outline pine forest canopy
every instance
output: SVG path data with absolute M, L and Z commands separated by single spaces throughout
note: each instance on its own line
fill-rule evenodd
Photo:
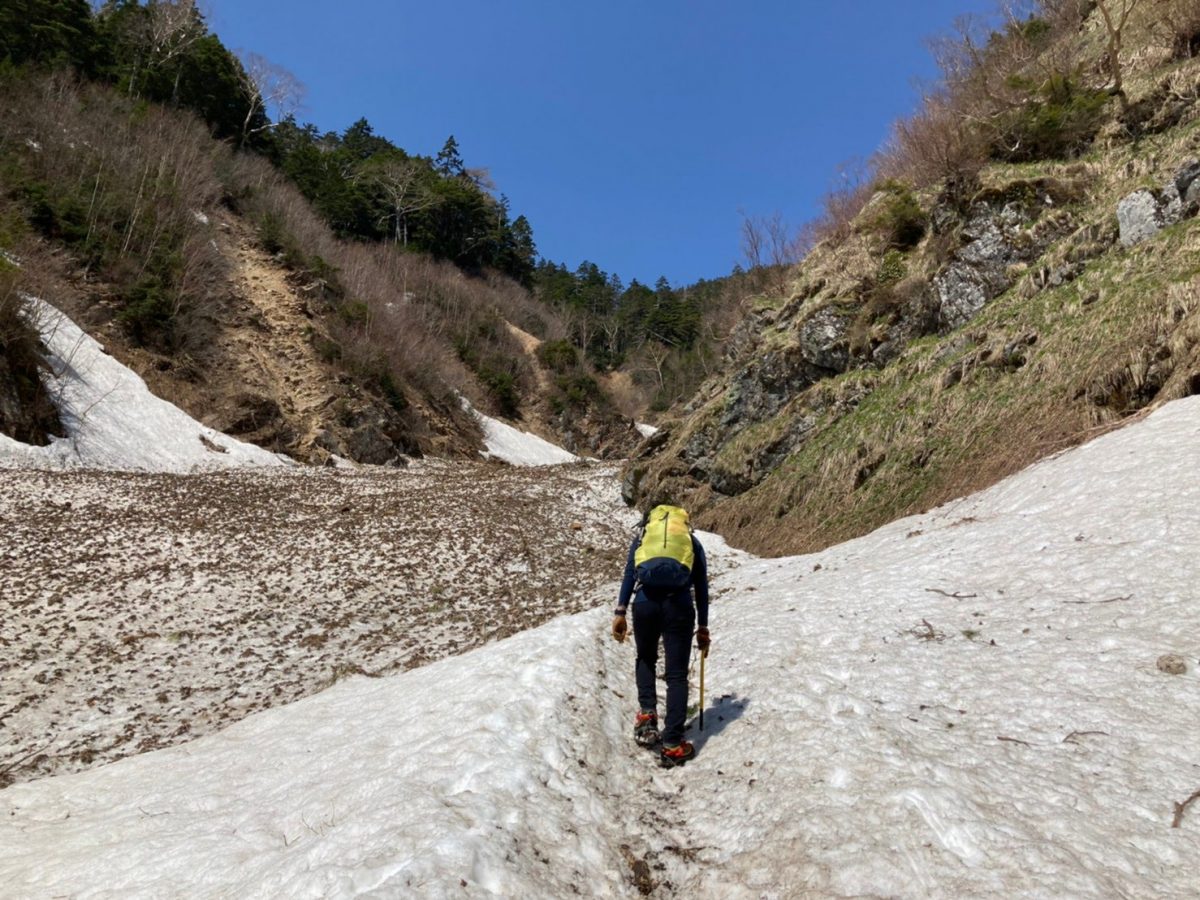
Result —
M 452 136 L 434 159 L 411 155 L 376 133 L 364 118 L 339 135 L 284 115 L 276 124 L 267 120 L 268 104 L 283 112 L 290 104 L 267 84 L 298 90 L 300 84 L 252 53 L 239 60 L 209 29 L 192 0 L 108 0 L 94 9 L 84 0 L 16 0 L 0 6 L 0 61 L 9 66 L 72 67 L 82 78 L 107 82 L 133 98 L 192 110 L 208 124 L 215 136 L 268 157 L 291 177 L 340 236 L 381 241 L 392 240 L 474 271 L 492 267 L 530 286 L 536 258 L 532 229 L 525 216 L 512 217 L 507 197 L 495 197 L 485 169 L 468 169 Z

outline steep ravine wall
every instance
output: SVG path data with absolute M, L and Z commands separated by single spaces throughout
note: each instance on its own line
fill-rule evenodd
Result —
M 1117 135 L 1079 161 L 990 166 L 976 191 L 955 204 L 944 190 L 921 193 L 930 228 L 919 245 L 903 254 L 889 253 L 871 227 L 879 196 L 866 206 L 847 240 L 819 245 L 795 274 L 794 290 L 785 297 L 764 297 L 746 314 L 723 374 L 707 383 L 689 406 L 639 449 L 626 472 L 627 501 L 667 495 L 692 507 L 699 523 L 756 552 L 776 554 L 812 551 L 986 486 L 1046 455 L 1086 440 L 1162 402 L 1200 391 L 1200 237 L 1195 217 L 1200 200 L 1200 134 L 1195 93 L 1187 110 L 1171 109 L 1173 126 L 1133 143 Z M 1191 78 L 1200 84 L 1200 69 L 1190 64 Z

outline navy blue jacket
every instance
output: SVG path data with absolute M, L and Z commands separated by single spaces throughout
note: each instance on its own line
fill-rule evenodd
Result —
M 704 548 L 693 535 L 692 540 L 694 563 L 691 570 L 691 579 L 686 591 L 691 592 L 694 588 L 694 596 L 697 612 L 697 626 L 707 627 L 708 621 L 709 593 L 706 558 Z M 635 553 L 641 542 L 640 533 L 633 541 L 629 549 L 625 571 L 618 602 L 618 609 L 624 610 L 630 602 L 636 581 L 635 561 Z

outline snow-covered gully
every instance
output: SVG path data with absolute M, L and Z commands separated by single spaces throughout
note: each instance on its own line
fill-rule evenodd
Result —
M 250 716 L 213 735 L 83 772 L 21 783 L 0 791 L 0 886 L 17 896 L 386 897 L 634 897 L 1195 897 L 1200 844 L 1200 802 L 1183 805 L 1200 786 L 1195 730 L 1200 711 L 1196 544 L 1200 542 L 1200 397 L 1171 404 L 1146 420 L 1032 468 L 986 491 L 813 556 L 776 560 L 746 558 L 706 535 L 717 567 L 705 732 L 697 759 L 681 771 L 662 770 L 631 742 L 632 649 L 606 639 L 611 585 L 595 589 L 594 607 L 488 645 L 385 678 L 350 677 L 313 696 Z

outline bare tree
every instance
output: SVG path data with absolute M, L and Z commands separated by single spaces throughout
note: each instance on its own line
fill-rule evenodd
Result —
M 615 358 L 618 353 L 624 333 L 622 323 L 616 315 L 607 315 L 600 320 L 600 327 L 605 337 L 605 346 L 610 355 Z
M 491 194 L 497 190 L 497 186 L 487 167 L 473 167 L 464 169 L 463 177 L 482 191 Z
M 305 92 L 304 85 L 288 70 L 253 52 L 245 52 L 240 55 L 241 67 L 238 75 L 243 89 L 251 101 L 243 125 L 241 143 L 242 147 L 251 135 L 273 127 L 299 109 Z M 257 127 L 251 127 L 255 117 L 260 115 L 266 118 L 273 109 L 275 113 L 275 119 Z
M 143 72 L 161 68 L 183 56 L 206 33 L 202 16 L 194 0 L 157 0 L 146 7 L 144 16 L 133 19 L 136 24 L 132 33 L 128 35 L 135 47 L 135 56 L 127 93 L 136 97 L 138 77 Z M 182 67 L 176 73 L 173 91 L 173 100 L 177 94 Z
M 742 250 L 750 271 L 759 273 L 770 288 L 781 292 L 786 289 L 788 278 L 788 268 L 800 262 L 807 251 L 806 232 L 792 229 L 777 210 L 770 217 L 751 217 L 742 212 Z
M 665 366 L 671 355 L 671 348 L 656 341 L 649 341 L 644 345 L 643 352 L 644 356 L 656 378 L 660 392 L 665 390 Z
M 880 175 L 909 181 L 919 188 L 946 180 L 953 189 L 971 184 L 987 158 L 987 135 L 960 114 L 952 100 L 943 93 L 928 95 L 916 113 L 895 123 L 888 141 L 878 160 Z
M 411 159 L 387 158 L 377 161 L 373 160 L 358 176 L 382 191 L 388 200 L 389 211 L 384 218 L 391 218 L 394 241 L 404 246 L 408 245 L 408 216 L 435 205 L 437 199 L 429 190 L 422 176 L 422 163 Z
M 1141 0 L 1098 0 L 1097 6 L 1103 21 L 1107 37 L 1107 65 L 1111 82 L 1109 91 L 1118 98 L 1123 110 L 1128 107 L 1128 100 L 1123 88 L 1123 72 L 1120 58 L 1126 26 L 1133 11 L 1139 4 Z
M 765 251 L 765 235 L 762 228 L 758 227 L 755 220 L 741 212 L 742 217 L 741 234 L 741 241 L 742 251 L 749 270 L 754 271 L 759 269 L 764 265 Z

